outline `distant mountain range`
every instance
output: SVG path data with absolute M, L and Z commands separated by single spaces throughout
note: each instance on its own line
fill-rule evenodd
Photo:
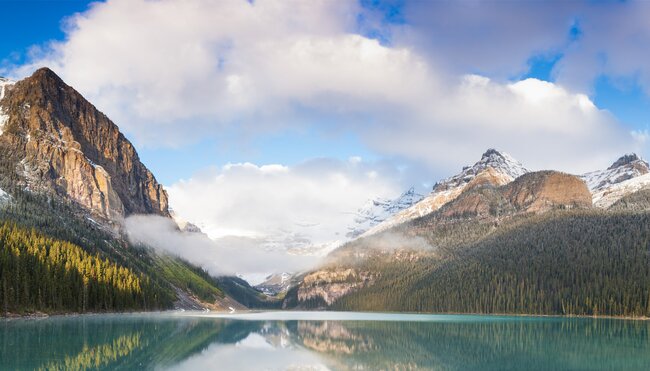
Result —
M 377 233 L 406 222 L 429 214 L 437 210 L 442 206 L 460 195 L 466 188 L 482 182 L 489 182 L 496 185 L 504 185 L 529 171 L 518 161 L 505 152 L 500 152 L 494 149 L 489 149 L 482 155 L 480 160 L 473 165 L 464 167 L 461 172 L 435 184 L 431 193 L 425 197 L 414 192 L 413 188 L 405 192 L 399 197 L 393 200 L 377 200 L 371 201 L 370 205 L 359 210 L 355 225 L 350 227 L 349 237 L 367 236 Z M 621 157 L 605 170 L 594 171 L 580 176 L 586 183 L 593 196 L 595 206 L 609 206 L 618 198 L 622 197 L 636 186 L 645 186 L 650 179 L 642 178 L 632 182 L 625 182 L 649 173 L 650 169 L 647 162 L 634 154 L 626 154 Z

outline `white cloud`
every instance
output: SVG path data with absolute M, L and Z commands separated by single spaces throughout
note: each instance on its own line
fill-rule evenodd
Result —
M 650 66 L 647 62 L 650 58 L 650 49 L 646 46 L 650 44 L 650 3 L 643 1 L 625 1 L 627 2 L 595 3 L 591 4 L 580 11 L 578 19 L 581 32 L 579 39 L 564 52 L 564 56 L 559 62 L 555 72 L 560 83 L 571 87 L 588 91 L 593 87 L 595 79 L 602 76 L 606 76 L 615 81 L 621 78 L 633 80 L 643 88 L 646 94 L 650 96 Z
M 292 167 L 277 165 L 232 164 L 200 174 L 188 180 L 180 181 L 167 188 L 174 211 L 182 218 L 193 222 L 218 243 L 233 246 L 241 245 L 254 246 L 271 251 L 278 250 L 299 254 L 329 247 L 337 241 L 344 241 L 347 228 L 354 224 L 355 212 L 372 197 L 396 197 L 405 186 L 401 183 L 403 177 L 395 168 L 387 164 L 371 164 L 356 157 L 346 161 L 322 159 L 309 161 Z
M 650 49 L 646 47 L 650 41 L 650 2 L 633 0 L 612 2 L 575 1 L 567 2 L 534 2 L 526 1 L 512 2 L 494 1 L 448 2 L 418 1 L 405 3 L 403 12 L 407 25 L 401 25 L 392 30 L 394 44 L 414 48 L 427 57 L 430 62 L 455 75 L 471 72 L 485 74 L 501 81 L 522 75 L 528 71 L 530 57 L 559 56 L 559 61 L 553 72 L 558 82 L 573 89 L 590 92 L 596 78 L 604 75 L 613 78 L 623 77 L 635 79 L 650 94 L 650 67 L 646 62 L 650 56 Z
M 332 126 L 356 133 L 366 145 L 380 154 L 426 162 L 432 174 L 445 175 L 472 161 L 488 146 L 511 152 L 532 168 L 555 168 L 579 172 L 604 166 L 620 153 L 636 150 L 634 138 L 609 113 L 598 110 L 584 94 L 577 94 L 558 85 L 532 80 L 511 83 L 464 73 L 475 70 L 502 76 L 523 71 L 531 54 L 564 45 L 576 6 L 563 6 L 555 12 L 544 6 L 514 6 L 522 17 L 513 22 L 500 4 L 483 17 L 484 6 L 467 4 L 443 12 L 409 11 L 414 24 L 397 31 L 393 47 L 355 33 L 355 22 L 360 10 L 356 1 L 326 1 L 302 2 L 262 0 L 251 3 L 245 1 L 115 0 L 93 6 L 91 10 L 70 19 L 66 40 L 52 45 L 33 63 L 13 72 L 25 74 L 37 65 L 48 64 L 110 115 L 141 144 L 181 145 L 199 137 L 218 136 L 227 128 L 249 135 L 261 135 L 282 128 L 298 128 L 310 125 Z M 458 16 L 458 27 L 443 21 L 451 15 Z M 421 39 L 429 29 L 431 40 Z M 472 25 L 464 32 L 459 26 Z
M 407 45 L 418 50 L 439 68 L 453 75 L 472 73 L 478 73 L 496 77 L 501 81 L 520 75 L 528 71 L 527 61 L 534 55 L 557 52 L 566 45 L 569 31 L 575 20 L 575 11 L 581 7 L 578 2 L 507 1 L 414 1 L 405 3 L 403 11 L 407 24 L 398 26 L 393 31 L 393 43 L 400 45 Z

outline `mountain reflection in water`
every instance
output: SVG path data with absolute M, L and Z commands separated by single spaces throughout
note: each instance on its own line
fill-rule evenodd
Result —
M 650 322 L 606 319 L 534 317 L 456 316 L 422 316 L 391 314 L 350 315 L 329 313 L 320 321 L 313 313 L 303 319 L 295 312 L 284 320 L 273 314 L 246 318 L 222 316 L 203 316 L 166 314 L 100 315 L 0 321 L 0 369 L 82 370 L 87 369 L 163 369 L 186 370 L 210 369 L 227 370 L 360 370 L 555 369 L 643 369 L 650 365 Z

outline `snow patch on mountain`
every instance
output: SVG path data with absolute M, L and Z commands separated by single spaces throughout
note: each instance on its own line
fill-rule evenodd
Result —
M 2 202 L 6 201 L 10 199 L 10 195 L 2 189 L 0 187 L 0 202 Z
M 15 82 L 11 80 L 1 77 L 0 78 L 0 100 L 4 99 L 6 88 L 9 86 L 15 84 Z M 0 134 L 1 136 L 4 131 L 4 127 L 9 118 L 9 115 L 5 112 L 3 107 L 1 105 L 0 107 Z
M 608 208 L 623 197 L 650 186 L 650 173 L 646 173 L 646 174 L 632 178 L 598 191 L 592 194 L 592 198 L 594 206 L 602 208 Z
M 648 162 L 647 162 L 635 154 L 626 154 L 614 162 L 611 166 L 604 170 L 600 170 L 587 173 L 581 176 L 594 196 L 615 185 L 623 182 L 649 173 L 650 169 Z
M 290 287 L 293 274 L 288 272 L 281 272 L 283 273 L 272 274 L 266 277 L 265 281 L 255 286 L 255 288 L 261 291 L 267 295 L 274 296 L 286 292 Z
M 494 174 L 498 176 L 496 180 L 500 185 L 508 183 L 529 171 L 518 161 L 508 154 L 494 149 L 488 149 L 482 156 L 478 162 L 471 166 L 464 167 L 460 173 L 439 182 L 435 184 L 431 193 L 427 196 L 412 206 L 398 212 L 384 221 L 365 232 L 362 237 L 368 236 L 383 231 L 392 227 L 431 213 L 437 210 L 445 204 L 459 196 L 468 184 L 480 174 L 490 168 L 494 170 Z
M 356 238 L 377 225 L 399 212 L 412 206 L 421 200 L 425 196 L 418 194 L 413 187 L 394 199 L 379 198 L 368 201 L 366 205 L 357 210 L 354 221 L 354 225 L 349 227 L 346 236 L 350 238 Z
M 15 84 L 15 81 L 2 77 L 0 77 L 0 100 L 4 98 L 6 89 L 8 87 Z

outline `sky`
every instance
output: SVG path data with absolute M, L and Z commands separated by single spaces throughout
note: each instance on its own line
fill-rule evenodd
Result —
M 261 0 L 208 0 L 8 1 L 0 1 L 2 29 L 18 31 L 0 41 L 0 75 L 19 80 L 41 66 L 48 66 L 110 117 L 137 147 L 140 157 L 169 192 L 171 204 L 178 216 L 198 224 L 216 241 L 254 241 L 266 251 L 300 244 L 320 247 L 340 243 L 357 210 L 375 197 L 393 198 L 412 186 L 426 194 L 434 183 L 477 161 L 485 150 L 492 147 L 509 153 L 530 169 L 555 169 L 578 174 L 608 166 L 623 153 L 635 152 L 647 158 L 650 115 L 650 3 L 639 1 L 501 1 Z

